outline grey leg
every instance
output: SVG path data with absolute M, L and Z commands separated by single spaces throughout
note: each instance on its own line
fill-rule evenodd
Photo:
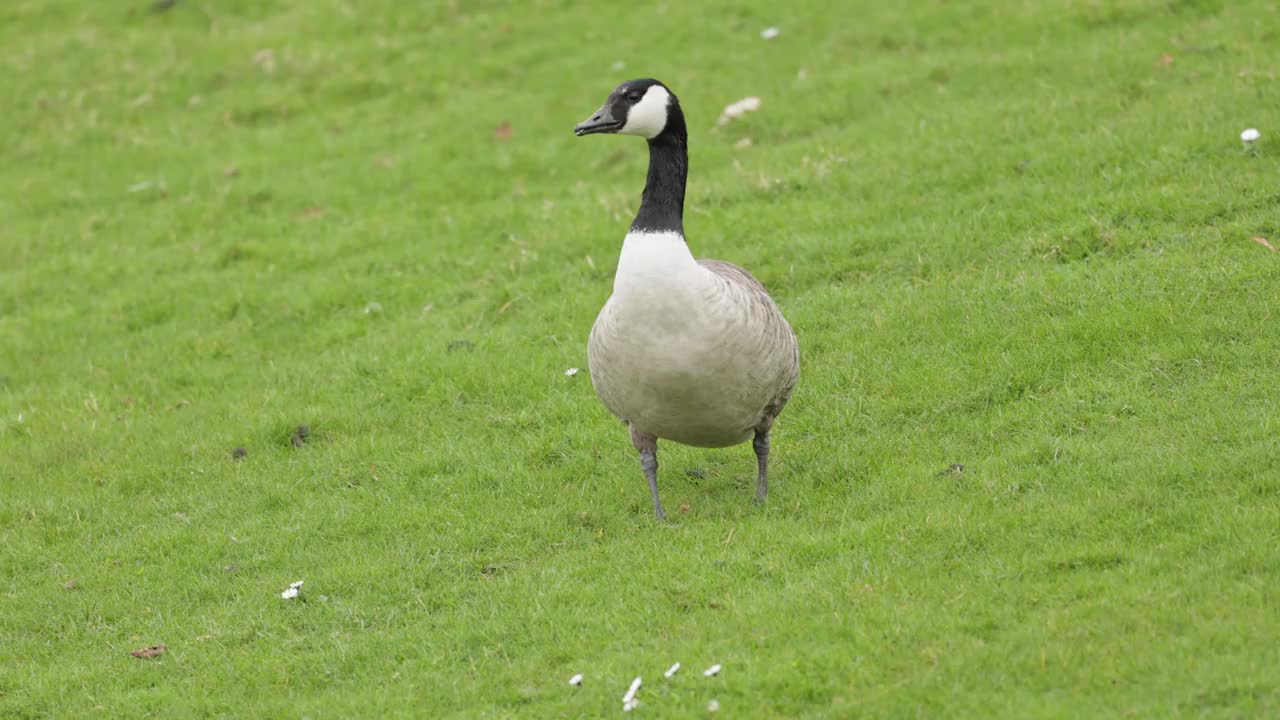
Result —
M 756 502 L 764 502 L 768 492 L 768 461 L 770 444 L 769 439 L 769 429 L 762 432 L 757 429 L 753 442 L 753 446 L 758 462 L 758 475 L 756 493 Z
M 790 394 L 790 388 L 785 393 L 764 409 L 763 415 L 759 423 L 755 428 L 753 446 L 758 462 L 758 473 L 756 495 L 756 502 L 765 502 L 768 492 L 768 462 L 770 450 L 770 436 L 772 425 L 786 404 Z
M 657 454 L 657 436 L 642 432 L 629 425 L 631 439 L 635 448 L 639 450 L 642 470 L 648 482 L 652 497 L 655 518 L 662 522 L 666 517 L 660 501 L 657 483 L 657 471 L 658 467 Z

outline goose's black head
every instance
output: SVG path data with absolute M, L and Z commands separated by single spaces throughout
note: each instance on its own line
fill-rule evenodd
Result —
M 649 78 L 626 81 L 612 91 L 601 108 L 575 127 L 575 134 L 579 136 L 600 133 L 609 133 L 638 135 L 652 141 L 664 136 L 684 133 L 684 119 L 676 97 L 662 82 Z

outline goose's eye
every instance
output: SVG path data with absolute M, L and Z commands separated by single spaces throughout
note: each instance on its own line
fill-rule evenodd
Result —
M 634 102 L 638 102 L 642 97 L 641 92 L 634 90 L 629 92 L 627 96 L 630 101 Z

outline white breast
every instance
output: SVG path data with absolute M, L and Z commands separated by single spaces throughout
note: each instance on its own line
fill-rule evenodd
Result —
M 680 303 L 706 289 L 713 280 L 705 269 L 697 264 L 682 236 L 674 232 L 649 233 L 632 231 L 624 241 L 614 282 L 614 298 L 624 306 L 639 311 L 643 308 L 666 308 Z M 638 312 L 637 320 L 654 317 L 652 312 Z
M 731 446 L 748 438 L 776 393 L 777 375 L 759 362 L 771 340 L 755 320 L 748 292 L 697 263 L 678 233 L 630 233 L 624 242 L 612 295 L 598 317 L 589 342 L 589 363 L 593 384 L 607 408 L 644 431 L 692 446 Z

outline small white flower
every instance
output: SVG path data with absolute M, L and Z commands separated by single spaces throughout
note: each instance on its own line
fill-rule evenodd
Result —
M 664 677 L 670 678 L 671 677 L 678 672 L 681 667 L 681 663 L 676 662 L 664 673 Z
M 281 595 L 282 599 L 292 599 L 298 597 L 301 587 L 304 583 L 304 581 L 300 580 L 290 584 L 289 588 L 282 592 Z
M 718 674 L 721 670 L 721 664 L 715 664 L 705 670 L 703 674 L 708 677 L 712 677 Z
M 622 701 L 624 704 L 629 703 L 634 699 L 636 693 L 640 687 L 643 679 L 638 675 L 632 682 L 625 695 L 623 696 Z
M 717 712 L 720 708 L 720 704 L 717 699 L 712 699 L 708 702 L 707 709 L 710 712 Z
M 1248 128 L 1241 133 L 1241 140 L 1246 144 L 1250 144 L 1260 139 L 1260 132 L 1255 128 Z
M 304 580 L 300 580 L 294 582 L 290 584 L 290 589 L 298 589 L 304 584 Z
M 761 33 L 761 37 L 766 40 L 770 40 L 776 38 L 780 35 L 780 29 L 774 25 L 765 29 Z
M 370 302 L 365 306 L 363 310 L 364 314 L 372 314 L 381 312 L 383 308 L 380 303 L 376 302 Z
M 568 683 L 572 686 L 579 686 L 582 684 L 584 677 L 582 673 L 579 673 L 574 675 L 569 679 Z
M 579 368 L 572 367 L 567 369 L 564 373 L 566 377 L 572 377 L 579 373 Z

